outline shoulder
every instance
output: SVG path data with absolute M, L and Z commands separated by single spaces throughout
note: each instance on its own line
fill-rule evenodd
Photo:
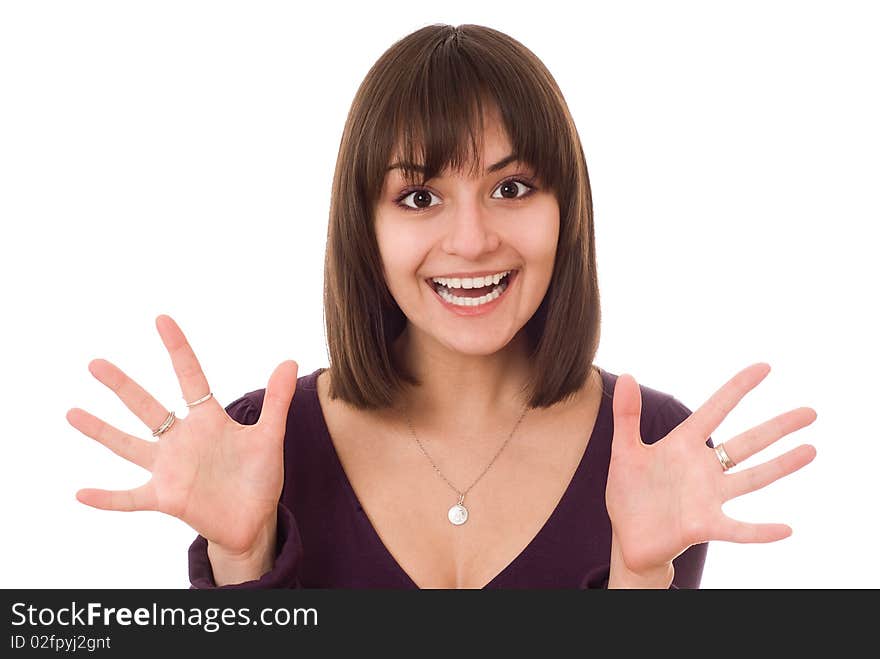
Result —
M 237 422 L 244 425 L 254 425 L 259 418 L 265 395 L 265 388 L 259 388 L 248 392 L 240 396 L 225 407 L 227 414 Z M 297 377 L 297 385 L 291 407 L 291 413 L 297 408 L 307 407 L 310 399 L 315 397 L 317 377 L 323 369 L 319 368 L 311 373 Z

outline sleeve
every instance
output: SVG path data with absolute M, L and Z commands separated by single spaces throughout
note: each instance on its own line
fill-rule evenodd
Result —
M 708 548 L 708 543 L 700 543 L 690 547 L 673 560 L 674 574 L 671 589 L 699 589 Z M 650 437 L 661 439 L 692 414 L 691 410 L 676 398 L 672 398 L 659 407 L 651 424 Z M 714 446 L 710 436 L 706 442 L 709 447 Z
M 301 561 L 303 548 L 297 524 L 293 514 L 285 504 L 280 501 L 278 505 L 276 558 L 272 569 L 258 579 L 235 584 L 219 586 L 215 583 L 211 564 L 207 552 L 207 539 L 200 535 L 195 538 L 188 550 L 190 589 L 263 589 L 302 588 L 298 573 Z M 232 419 L 243 425 L 253 425 L 258 420 L 260 411 L 246 395 L 229 404 L 225 409 Z

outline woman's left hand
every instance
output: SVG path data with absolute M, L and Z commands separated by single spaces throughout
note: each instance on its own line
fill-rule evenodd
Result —
M 770 371 L 769 364 L 759 363 L 745 368 L 728 381 L 697 410 L 659 441 L 649 445 L 642 443 L 640 433 L 641 394 L 636 379 L 625 373 L 617 378 L 613 400 L 614 426 L 612 450 L 606 490 L 606 503 L 616 544 L 615 552 L 631 575 L 654 574 L 671 565 L 671 561 L 692 545 L 712 540 L 746 543 L 765 543 L 784 539 L 792 533 L 789 525 L 774 523 L 750 523 L 731 519 L 722 510 L 722 504 L 734 498 L 760 489 L 800 469 L 812 461 L 816 454 L 814 446 L 804 444 L 756 466 L 727 473 L 714 449 L 707 445 L 707 440 L 727 415 Z M 737 465 L 787 435 L 810 424 L 818 417 L 810 407 L 801 407 L 785 413 L 748 430 L 722 443 L 728 457 Z

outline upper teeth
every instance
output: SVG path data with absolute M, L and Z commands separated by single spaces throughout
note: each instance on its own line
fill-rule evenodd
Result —
M 446 278 L 440 277 L 432 278 L 433 281 L 449 288 L 463 288 L 468 289 L 475 288 L 479 288 L 491 285 L 496 285 L 507 275 L 512 271 L 506 271 L 482 277 L 468 278 Z

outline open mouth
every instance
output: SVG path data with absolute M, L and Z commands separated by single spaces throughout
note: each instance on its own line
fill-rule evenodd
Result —
M 458 307 L 467 308 L 482 307 L 498 300 L 515 280 L 518 270 L 509 270 L 496 283 L 492 282 L 484 286 L 467 288 L 463 286 L 461 280 L 446 280 L 444 284 L 428 278 L 427 282 L 444 302 Z

